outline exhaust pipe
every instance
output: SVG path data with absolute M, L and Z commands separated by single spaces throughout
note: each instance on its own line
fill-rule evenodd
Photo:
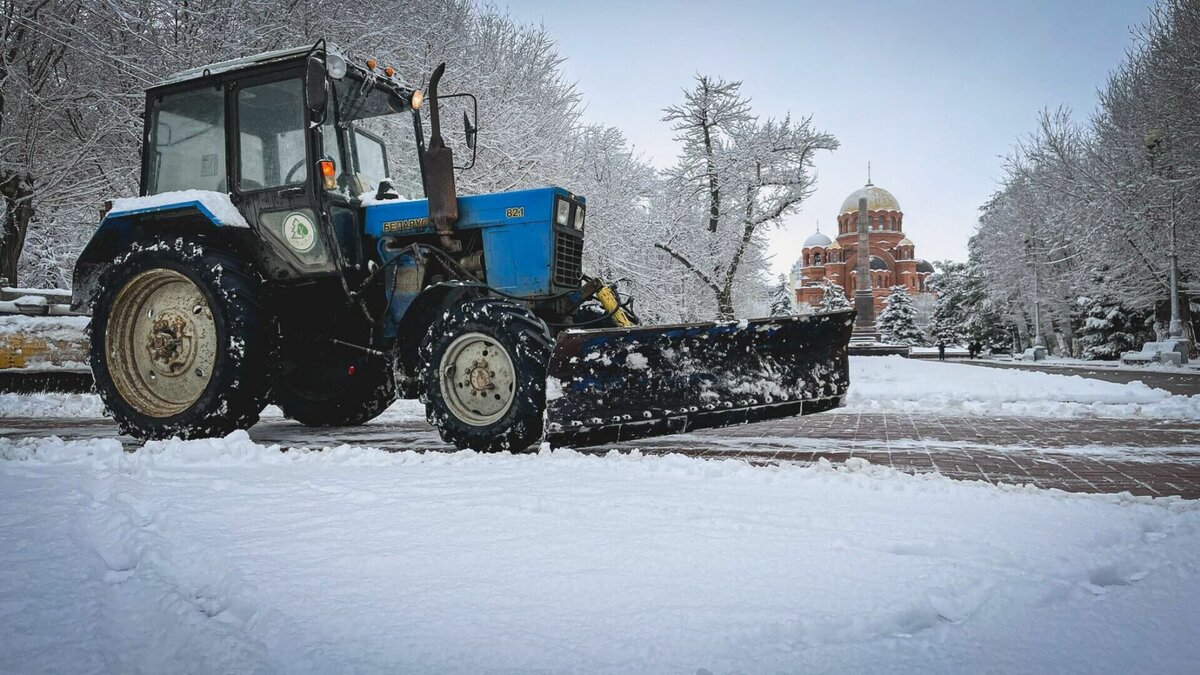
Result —
M 430 220 L 440 237 L 443 249 L 449 252 L 461 251 L 461 243 L 452 238 L 453 225 L 458 219 L 457 200 L 452 150 L 445 144 L 441 131 L 439 109 L 438 86 L 445 69 L 445 62 L 435 68 L 430 79 L 428 100 L 430 113 L 431 136 L 425 151 L 424 172 L 423 180 L 426 193 Z

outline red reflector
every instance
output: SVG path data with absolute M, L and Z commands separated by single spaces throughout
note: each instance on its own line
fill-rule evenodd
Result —
M 347 370 L 348 375 L 352 376 L 356 373 L 356 369 L 354 365 L 350 365 Z

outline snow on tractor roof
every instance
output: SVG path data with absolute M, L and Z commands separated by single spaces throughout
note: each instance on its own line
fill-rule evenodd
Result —
M 301 56 L 307 53 L 312 49 L 311 45 L 302 46 L 265 52 L 254 55 L 200 66 L 177 72 L 160 81 L 156 86 L 176 83 L 205 76 L 226 72 L 243 68 Z
M 203 190 L 180 190 L 139 197 L 119 198 L 113 200 L 112 207 L 105 217 L 115 218 L 143 213 L 187 207 L 196 207 L 215 224 L 244 228 L 249 228 L 248 223 L 230 199 L 229 194 Z

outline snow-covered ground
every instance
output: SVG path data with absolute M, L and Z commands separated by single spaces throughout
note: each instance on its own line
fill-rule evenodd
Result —
M 93 394 L 66 394 L 56 393 L 16 394 L 0 392 L 0 418 L 61 418 L 65 417 L 80 418 L 103 417 L 104 407 L 98 396 Z
M 944 414 L 1167 418 L 1200 420 L 1200 397 L 1177 395 L 1136 382 L 1119 384 L 1072 375 L 1001 369 L 892 357 L 851 357 L 851 385 L 847 403 L 850 410 Z M 101 417 L 103 407 L 95 395 L 40 394 L 36 395 L 0 394 L 0 417 Z M 380 422 L 423 418 L 419 403 L 402 400 L 385 413 Z M 279 410 L 268 407 L 263 417 L 279 417 Z
M 1200 650 L 1195 634 L 1200 603 L 1200 504 L 1178 500 L 1076 495 L 907 475 L 853 461 L 844 467 L 753 467 L 742 462 L 631 455 L 585 456 L 567 451 L 527 455 L 389 453 L 345 447 L 319 452 L 278 452 L 237 434 L 228 440 L 154 443 L 128 455 L 114 442 L 0 441 L 0 648 L 5 672 L 389 672 L 1193 672 Z
M 1194 360 L 1182 365 L 1162 363 L 1127 364 L 1118 360 L 1110 361 L 1088 360 L 1066 357 L 1048 356 L 1037 365 L 1097 370 L 1109 370 L 1178 373 L 1192 373 L 1200 370 L 1200 360 Z M 1003 357 L 994 357 L 990 359 L 998 362 L 1027 363 L 1005 356 Z
M 1049 416 L 1054 417 L 1133 417 L 1189 419 L 1200 420 L 1200 397 L 1176 395 L 1135 381 L 1125 384 L 1108 382 L 1074 375 L 991 368 L 888 356 L 884 357 L 852 357 L 848 408 L 853 410 L 948 414 Z

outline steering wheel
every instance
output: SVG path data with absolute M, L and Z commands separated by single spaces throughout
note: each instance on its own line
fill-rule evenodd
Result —
M 305 165 L 305 159 L 302 159 L 295 163 L 295 165 L 289 170 L 285 176 L 284 183 L 289 184 L 293 183 L 293 174 L 294 174 Z

